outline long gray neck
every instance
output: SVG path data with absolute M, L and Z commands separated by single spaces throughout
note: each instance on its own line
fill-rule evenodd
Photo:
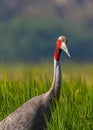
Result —
M 52 86 L 53 95 L 58 99 L 59 99 L 61 86 L 61 78 L 62 80 L 61 73 L 61 68 L 59 60 L 58 62 L 54 57 L 54 74 Z
M 54 98 L 58 100 L 60 96 L 61 82 L 61 69 L 59 61 L 57 61 L 54 57 L 54 74 L 52 86 L 50 90 L 45 94 L 44 100 L 49 100 L 52 101 L 50 100 Z

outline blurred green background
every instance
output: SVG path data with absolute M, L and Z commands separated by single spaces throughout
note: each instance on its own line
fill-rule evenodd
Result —
M 65 35 L 68 39 L 68 47 L 72 58 L 68 58 L 64 52 L 61 58 L 63 60 L 62 64 L 62 76 L 63 80 L 62 85 L 63 85 L 59 105 L 56 110 L 49 125 L 49 130 L 59 129 L 70 129 L 79 130 L 77 129 L 89 130 L 93 128 L 92 122 L 93 118 L 93 0 L 0 0 L 0 120 L 1 120 L 13 111 L 30 98 L 46 91 L 50 88 L 50 84 L 52 83 L 53 73 L 53 55 L 57 38 L 61 35 Z M 64 111 L 64 113 L 61 112 Z
M 68 39 L 68 44 L 70 52 L 72 57 L 71 59 L 76 62 L 92 62 L 93 60 L 93 6 L 93 1 L 91 0 L 37 0 L 0 0 L 0 63 L 13 63 L 29 63 L 36 62 L 41 60 L 52 59 L 56 40 L 59 35 L 66 35 Z M 63 59 L 67 58 L 66 55 L 63 55 Z

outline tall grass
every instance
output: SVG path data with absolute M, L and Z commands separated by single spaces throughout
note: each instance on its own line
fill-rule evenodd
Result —
M 49 130 L 81 130 L 92 130 L 93 128 L 93 88 L 89 89 L 86 83 L 85 78 L 83 82 L 80 78 L 77 80 L 73 79 L 67 83 L 64 79 L 63 84 L 60 99 L 59 103 L 57 103 L 57 108 L 53 114 L 52 117 L 51 122 L 49 124 Z
M 61 91 L 60 98 L 59 102 L 57 103 L 57 107 L 53 113 L 50 121 L 48 124 L 48 130 L 93 130 L 93 87 L 92 83 L 91 85 L 86 83 L 86 79 L 81 79 L 81 77 L 77 78 L 74 78 L 73 76 L 66 80 L 66 78 L 63 78 Z M 23 77 L 22 79 L 11 79 L 4 75 L 3 79 L 0 80 L 0 120 L 4 119 L 7 115 L 13 111 L 29 99 L 35 96 L 47 91 L 51 86 L 51 82 L 52 78 L 51 74 L 50 76 L 46 74 L 40 73 L 35 76 L 34 73 L 26 72 Z
M 45 74 L 45 78 L 46 77 L 44 81 L 42 80 L 44 79 L 41 75 L 39 81 L 37 81 L 37 79 L 32 76 L 32 74 L 27 72 L 24 76 L 24 78 L 20 80 L 11 80 L 6 77 L 6 74 L 3 79 L 4 80 L 0 80 L 0 120 L 1 120 L 6 117 L 6 116 L 17 108 L 25 102 L 31 98 L 35 96 L 39 95 L 44 92 L 45 92 L 49 89 L 50 85 L 50 81 L 47 78 Z

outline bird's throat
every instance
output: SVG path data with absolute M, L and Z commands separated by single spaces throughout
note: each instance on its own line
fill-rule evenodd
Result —
M 54 52 L 54 57 L 56 61 L 59 61 L 61 52 L 63 50 L 56 48 Z

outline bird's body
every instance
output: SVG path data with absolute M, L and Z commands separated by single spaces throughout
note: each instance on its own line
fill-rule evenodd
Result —
M 53 102 L 56 98 L 57 101 L 59 98 L 61 86 L 61 69 L 59 59 L 61 51 L 60 49 L 61 48 L 57 48 L 57 46 L 54 55 L 54 76 L 52 86 L 49 91 L 45 93 L 35 97 L 29 100 L 16 110 L 7 117 L 2 121 L 0 123 L 0 130 L 45 130 L 47 128 L 46 119 L 50 120 L 51 114 L 51 107 L 53 106 Z M 58 49 L 59 49 L 60 50 L 56 50 Z
M 35 97 L 31 99 L 25 103 L 15 111 L 12 113 L 1 122 L 0 123 L 0 130 L 45 130 L 46 126 L 47 127 L 46 123 L 46 119 L 45 119 L 46 117 L 49 121 L 51 113 L 50 107 L 51 103 L 52 105 L 53 99 L 56 95 L 55 96 L 54 90 L 55 92 L 58 86 L 56 86 L 54 89 L 55 81 L 55 80 L 54 80 L 52 86 L 50 90 L 49 91 L 45 93 Z M 61 76 L 62 75 L 58 76 L 60 72 L 61 71 L 59 61 L 57 64 L 57 61 L 54 60 L 54 62 L 56 62 L 54 68 L 55 72 L 54 75 L 54 79 L 56 78 L 56 75 L 57 77 L 56 82 L 57 85 L 59 85 L 59 90 L 58 90 L 60 93 L 61 81 Z
M 45 113 L 47 109 L 48 111 L 47 106 L 46 104 L 46 107 L 43 101 L 44 97 L 44 94 L 41 95 L 36 97 L 35 97 L 28 101 L 15 111 L 12 113 L 7 117 L 0 123 L 0 130 L 44 130 L 42 126 L 43 126 L 47 127 L 46 126 L 44 119 L 43 113 L 45 110 Z

